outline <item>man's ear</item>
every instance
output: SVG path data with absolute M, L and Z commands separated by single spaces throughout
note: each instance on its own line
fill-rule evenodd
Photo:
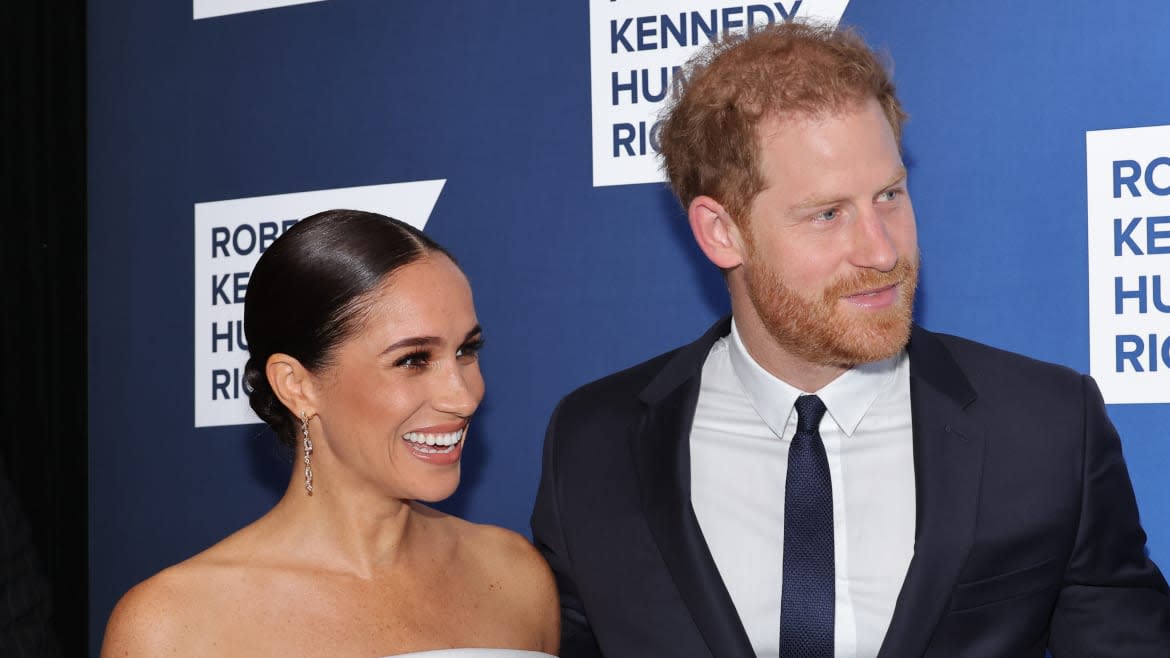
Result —
M 688 220 L 697 244 L 710 261 L 723 270 L 734 268 L 743 262 L 743 243 L 738 227 L 720 203 L 711 197 L 702 195 L 692 200 L 688 208 Z
M 275 353 L 267 359 L 265 372 L 271 387 L 278 399 L 297 417 L 304 413 L 311 417 L 316 414 L 317 391 L 315 378 L 295 357 L 282 353 Z

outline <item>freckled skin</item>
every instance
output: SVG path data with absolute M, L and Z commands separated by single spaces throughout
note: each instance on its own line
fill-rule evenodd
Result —
M 906 184 L 906 174 L 894 134 L 877 100 L 873 99 L 824 117 L 765 121 L 761 128 L 761 169 L 767 185 L 750 204 L 749 215 L 735 226 L 738 255 L 728 276 L 733 312 L 749 352 L 774 375 L 808 390 L 816 390 L 853 365 L 885 359 L 901 350 L 908 339 L 918 272 L 918 253 L 915 219 Z
M 445 256 L 431 256 L 401 268 L 375 292 L 361 329 L 339 346 L 331 367 L 320 373 L 301 372 L 298 405 L 312 406 L 314 493 L 305 495 L 299 454 L 283 499 L 262 518 L 205 551 L 139 584 L 122 598 L 108 622 L 102 657 L 208 657 L 380 656 L 439 648 L 488 647 L 540 650 L 555 654 L 559 640 L 559 606 L 552 576 L 542 557 L 522 536 L 502 528 L 473 524 L 436 511 L 416 501 L 445 499 L 459 482 L 459 463 L 437 464 L 418 458 L 402 436 L 411 431 L 445 432 L 466 424 L 483 395 L 483 381 L 468 337 L 477 325 L 470 290 L 463 273 Z M 417 345 L 387 349 L 405 338 L 430 337 L 423 358 Z

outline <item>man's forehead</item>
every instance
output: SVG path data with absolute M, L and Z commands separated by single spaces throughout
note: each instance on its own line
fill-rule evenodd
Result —
M 777 137 L 791 128 L 798 130 L 865 111 L 870 104 L 880 107 L 877 99 L 873 97 L 863 97 L 821 108 L 809 110 L 804 109 L 784 112 L 776 111 L 764 114 L 758 122 L 755 129 L 757 140 L 762 144 Z
M 842 193 L 873 193 L 902 181 L 907 174 L 892 129 L 875 100 L 872 105 L 862 104 L 823 113 L 769 117 L 758 124 L 758 170 L 764 189 L 795 196 L 790 201 L 797 207 L 834 202 Z

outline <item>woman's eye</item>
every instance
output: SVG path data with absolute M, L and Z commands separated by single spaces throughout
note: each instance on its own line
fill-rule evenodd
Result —
M 467 342 L 457 351 L 456 355 L 458 358 L 471 359 L 475 359 L 483 348 L 484 342 L 482 338 L 480 338 Z
M 421 351 L 408 354 L 402 357 L 395 362 L 395 366 L 409 368 L 424 368 L 429 364 L 431 356 L 429 352 Z

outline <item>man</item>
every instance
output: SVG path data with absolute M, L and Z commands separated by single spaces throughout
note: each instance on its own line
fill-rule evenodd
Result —
M 700 249 L 725 274 L 733 314 L 689 345 L 581 388 L 562 401 L 550 422 L 541 483 L 532 520 L 534 538 L 558 576 L 563 608 L 563 656 L 658 657 L 837 656 L 1040 657 L 1045 656 L 1170 656 L 1170 604 L 1164 579 L 1144 553 L 1145 538 L 1118 441 L 1093 380 L 1061 368 L 911 325 L 911 312 L 918 271 L 917 233 L 898 144 L 904 115 L 886 71 L 853 33 L 787 23 L 714 46 L 688 75 L 688 87 L 670 110 L 660 134 L 665 167 Z

